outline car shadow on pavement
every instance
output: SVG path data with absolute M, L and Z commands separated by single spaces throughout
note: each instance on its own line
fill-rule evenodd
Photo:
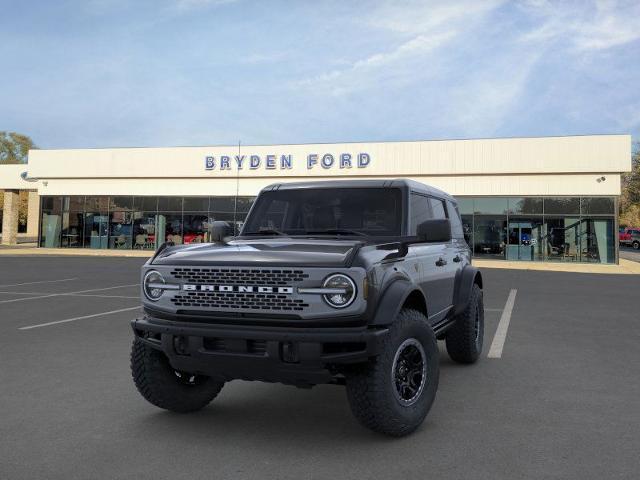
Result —
M 198 438 L 214 442 L 233 442 L 251 444 L 269 442 L 283 443 L 279 447 L 291 446 L 292 442 L 323 444 L 332 449 L 338 444 L 350 445 L 355 441 L 359 443 L 381 445 L 390 442 L 397 442 L 397 439 L 372 432 L 359 425 L 351 413 L 344 386 L 320 385 L 308 390 L 285 385 L 256 382 L 233 381 L 225 386 L 219 396 L 206 409 L 190 414 L 181 414 L 163 411 L 145 404 L 146 411 L 134 416 L 136 425 L 132 426 L 138 435 L 146 437 L 165 436 L 169 430 L 176 441 Z M 471 368 L 453 363 L 446 354 L 441 356 L 441 384 L 451 371 L 467 369 L 472 376 Z M 410 438 L 423 435 L 428 437 L 439 402 L 437 397 L 434 406 L 423 424 Z

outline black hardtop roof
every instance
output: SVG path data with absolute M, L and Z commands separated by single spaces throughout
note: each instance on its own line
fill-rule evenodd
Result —
M 406 188 L 421 193 L 457 202 L 454 197 L 443 191 L 434 187 L 409 179 L 400 178 L 402 179 L 376 179 L 356 180 L 352 179 L 342 180 L 301 182 L 283 183 L 272 184 L 264 188 L 263 191 L 289 190 L 327 188 Z

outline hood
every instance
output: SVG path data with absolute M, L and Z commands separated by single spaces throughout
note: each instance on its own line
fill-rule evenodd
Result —
M 214 243 L 170 247 L 162 251 L 152 261 L 152 265 L 209 265 L 260 266 L 296 266 L 319 267 L 349 267 L 362 242 L 355 240 L 345 240 L 301 239 L 285 237 L 286 238 L 270 238 L 233 240 L 225 244 L 212 244 Z

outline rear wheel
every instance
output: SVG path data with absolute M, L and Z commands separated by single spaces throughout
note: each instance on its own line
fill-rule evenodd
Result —
M 640 242 L 636 241 L 634 241 L 632 245 L 635 250 L 636 248 L 636 250 L 640 249 Z
M 145 399 L 157 407 L 176 412 L 186 413 L 200 410 L 210 403 L 218 395 L 224 384 L 224 380 L 175 370 L 171 366 L 166 356 L 161 352 L 150 347 L 138 339 L 135 339 L 132 347 L 131 358 L 131 369 L 134 382 L 138 390 Z
M 379 356 L 347 375 L 346 381 L 347 393 L 352 411 L 361 424 L 374 431 L 394 436 L 402 436 L 410 433 L 420 426 L 431 407 L 435 398 L 439 377 L 438 349 L 434 333 L 423 314 L 415 310 L 403 309 L 391 326 Z
M 473 285 L 468 304 L 464 311 L 456 317 L 454 325 L 447 331 L 445 339 L 447 351 L 450 357 L 455 361 L 461 363 L 475 363 L 482 352 L 484 331 L 484 319 L 483 292 L 477 284 Z

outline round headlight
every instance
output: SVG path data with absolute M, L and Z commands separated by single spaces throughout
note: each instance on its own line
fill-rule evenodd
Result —
M 334 290 L 330 293 L 325 293 L 323 296 L 324 300 L 331 306 L 335 308 L 343 308 L 349 306 L 354 300 L 356 296 L 356 287 L 353 281 L 348 276 L 340 274 L 334 274 L 324 279 L 323 288 L 330 290 Z
M 165 280 L 160 273 L 154 270 L 150 270 L 152 271 L 147 272 L 144 278 L 143 283 L 143 290 L 145 295 L 149 300 L 153 301 L 157 301 L 161 297 L 164 292 L 164 288 L 158 288 L 157 285 L 160 284 L 165 284 Z

